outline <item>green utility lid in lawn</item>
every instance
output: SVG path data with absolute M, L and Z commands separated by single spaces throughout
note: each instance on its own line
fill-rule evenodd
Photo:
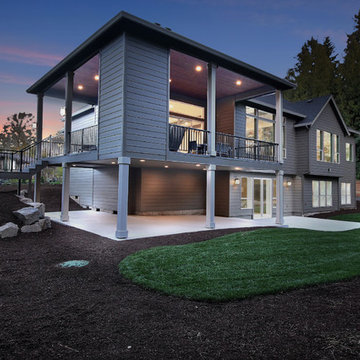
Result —
M 89 264 L 89 261 L 85 260 L 71 260 L 59 264 L 58 266 L 63 268 L 76 267 L 83 267 Z

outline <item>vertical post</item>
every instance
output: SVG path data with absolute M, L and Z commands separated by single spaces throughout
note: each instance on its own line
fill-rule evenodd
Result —
M 208 144 L 208 153 L 212 156 L 216 156 L 216 144 L 215 146 L 216 138 L 216 65 L 212 63 L 209 63 L 207 69 L 208 73 L 207 80 L 207 130 L 209 131 Z
M 128 194 L 129 176 L 129 172 L 130 158 L 126 157 L 118 157 L 118 196 L 117 219 L 117 226 L 115 236 L 121 239 L 127 238 L 128 234 L 127 226 L 128 206 Z
M 43 133 L 43 94 L 37 94 L 37 114 L 36 137 L 36 142 L 37 142 L 35 159 L 39 161 L 42 157 L 42 142 L 41 144 Z M 41 170 L 36 172 L 34 179 L 35 180 L 34 187 L 34 191 L 33 198 L 35 202 L 40 202 L 40 186 L 41 174 Z M 30 197 L 31 186 L 32 182 L 32 178 L 30 178 L 29 182 L 28 197 Z
M 73 83 L 74 73 L 70 71 L 66 73 L 66 78 L 65 101 L 65 115 L 64 138 L 64 155 L 66 155 L 70 153 L 71 136 L 72 118 L 72 111 L 73 89 Z
M 28 180 L 27 196 L 29 198 L 32 196 L 30 195 L 32 191 L 32 176 L 30 176 Z
M 41 144 L 43 132 L 43 94 L 37 94 L 37 113 L 36 134 L 36 141 L 38 144 L 36 150 L 36 157 L 37 159 L 41 159 Z
M 277 170 L 276 173 L 276 220 L 276 224 L 283 225 L 284 223 L 284 196 L 283 179 L 284 171 L 282 170 Z
M 69 220 L 69 200 L 70 180 L 70 167 L 68 163 L 63 163 L 62 166 L 63 171 L 62 178 L 62 188 L 61 209 L 61 221 L 65 221 L 64 222 Z
M 278 90 L 276 90 L 276 112 L 275 133 L 275 141 L 278 145 L 278 161 L 279 163 L 283 163 L 283 133 L 282 129 L 283 125 L 283 96 L 282 91 Z
M 215 227 L 215 218 L 214 220 L 215 214 L 215 175 L 216 165 L 210 164 L 212 165 L 208 165 L 207 172 L 207 179 L 206 200 L 206 227 L 210 229 L 214 229 Z
M 21 179 L 18 179 L 17 190 L 17 195 L 20 195 L 21 189 Z

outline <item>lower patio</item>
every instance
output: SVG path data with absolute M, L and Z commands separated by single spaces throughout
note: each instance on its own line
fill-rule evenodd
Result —
M 199 215 L 154 216 L 140 216 L 130 215 L 128 218 L 128 227 L 129 235 L 127 240 L 134 239 L 200 231 L 208 230 L 213 231 L 205 227 L 205 215 Z M 60 212 L 52 212 L 46 213 L 53 221 L 84 230 L 114 240 L 120 240 L 115 235 L 117 216 L 111 213 L 92 211 L 69 211 L 69 222 L 62 222 L 60 219 Z M 360 223 L 296 216 L 286 216 L 284 226 L 292 228 L 298 228 L 322 231 L 345 231 L 360 228 Z M 274 218 L 254 219 L 254 220 L 231 217 L 215 217 L 216 229 L 247 228 L 277 226 Z

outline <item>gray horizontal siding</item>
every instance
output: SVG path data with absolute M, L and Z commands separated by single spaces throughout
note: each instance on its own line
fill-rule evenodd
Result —
M 123 152 L 123 135 L 124 119 L 123 115 L 124 107 L 124 55 L 124 48 L 125 44 L 124 35 L 122 35 L 108 46 L 101 50 L 100 55 L 100 84 L 99 107 L 99 158 L 110 158 L 122 156 Z
M 117 209 L 118 187 L 118 169 L 115 165 L 114 167 L 98 168 L 94 168 L 94 182 L 93 203 L 93 207 L 103 210 L 116 211 Z
M 70 196 L 78 196 L 78 200 L 81 205 L 91 207 L 93 204 L 93 169 L 89 168 L 76 168 L 72 167 L 70 170 Z
M 97 123 L 96 110 L 82 116 L 76 117 L 76 119 L 72 121 L 72 126 L 71 130 L 74 131 L 90 127 L 96 125 L 97 125 Z
M 291 119 L 286 119 L 285 124 L 285 139 L 286 157 L 284 160 L 284 164 L 283 169 L 286 174 L 297 174 L 297 159 L 296 138 L 296 131 L 294 127 L 295 121 Z
M 168 50 L 130 36 L 126 36 L 126 53 L 125 66 L 126 70 L 125 91 L 125 148 L 126 156 L 137 157 L 144 155 L 156 156 L 158 158 L 165 158 L 167 141 L 168 107 L 168 89 L 169 79 Z

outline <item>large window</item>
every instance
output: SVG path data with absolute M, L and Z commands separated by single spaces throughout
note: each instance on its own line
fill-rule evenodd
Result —
M 241 179 L 241 208 L 244 209 L 251 209 L 252 207 L 252 180 L 253 179 L 244 177 L 242 178 Z
M 350 205 L 351 203 L 351 183 L 341 183 L 341 204 L 344 205 Z
M 204 129 L 205 110 L 204 107 L 183 102 L 175 100 L 170 99 L 169 108 L 170 115 L 169 118 L 169 123 L 172 124 L 199 129 Z
M 346 161 L 353 161 L 353 145 L 350 143 L 346 143 Z
M 332 206 L 332 182 L 330 181 L 314 181 L 316 180 L 312 181 L 312 206 L 315 207 L 328 207 Z
M 260 140 L 270 142 L 274 142 L 275 114 L 256 109 L 252 107 L 246 106 L 246 137 L 250 138 L 254 138 Z
M 317 160 L 320 161 L 339 163 L 340 162 L 339 147 L 339 136 L 326 131 L 316 130 L 316 138 Z

